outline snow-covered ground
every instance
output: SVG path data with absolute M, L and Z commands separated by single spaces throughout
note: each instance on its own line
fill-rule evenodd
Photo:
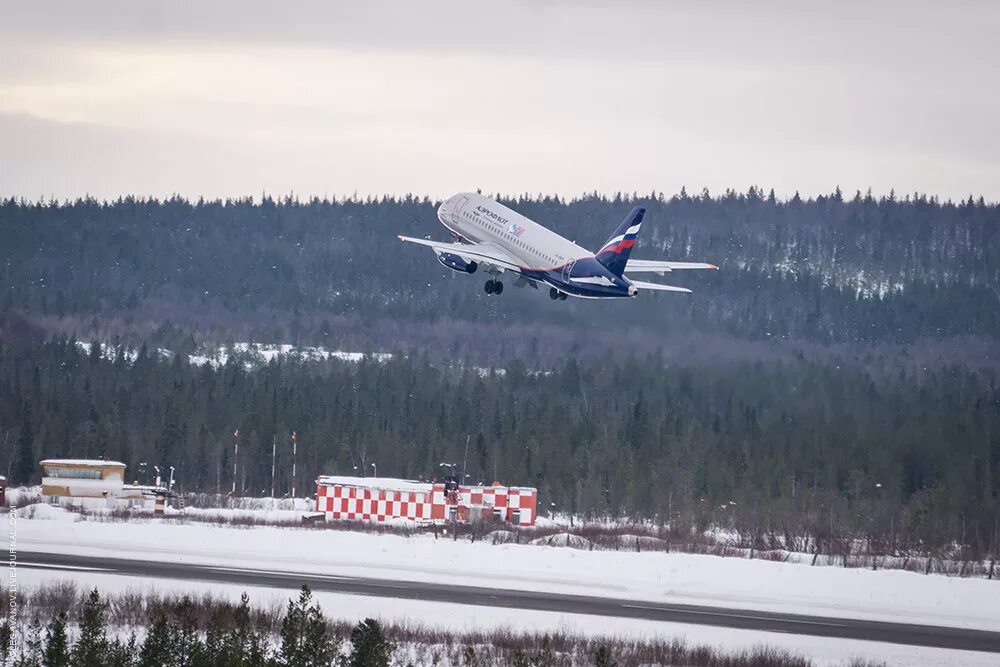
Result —
M 687 603 L 782 612 L 1000 630 L 1000 582 L 922 575 L 901 571 L 818 568 L 786 563 L 660 552 L 581 551 L 559 547 L 459 542 L 422 535 L 410 537 L 349 532 L 262 527 L 245 529 L 199 524 L 179 524 L 160 520 L 117 522 L 80 521 L 76 515 L 55 508 L 21 510 L 15 525 L 18 550 L 147 559 L 277 571 L 437 582 L 624 598 L 655 602 Z M 483 609 L 440 603 L 408 602 L 323 594 L 332 598 L 330 609 L 351 609 L 351 616 L 370 612 L 393 618 L 442 619 L 450 626 L 458 620 L 526 627 L 558 627 L 571 622 L 579 631 L 620 633 L 631 627 L 660 635 L 684 635 L 692 641 L 739 646 L 764 642 L 778 646 L 801 649 L 816 657 L 829 657 L 834 643 L 840 658 L 869 653 L 854 648 L 876 646 L 868 643 L 704 628 L 693 626 L 548 613 Z M 878 649 L 877 655 L 909 664 L 924 664 L 934 650 L 892 646 Z M 32 571 L 31 577 L 42 580 L 66 577 L 61 573 Z M 105 577 L 136 586 L 133 578 L 89 573 L 86 577 Z M 967 664 L 996 664 L 995 654 L 986 662 L 958 661 Z M 11 523 L 4 521 L 0 530 L 9 534 Z
M 856 640 L 845 640 L 671 623 L 571 614 L 348 595 L 318 591 L 313 594 L 328 617 L 356 622 L 367 617 L 460 631 L 504 628 L 541 633 L 560 631 L 575 635 L 666 640 L 680 638 L 693 645 L 706 645 L 726 651 L 737 651 L 758 646 L 770 646 L 810 657 L 816 665 L 824 667 L 846 667 L 853 658 L 879 659 L 891 666 L 951 667 L 958 664 L 967 667 L 996 667 L 996 654 L 905 646 Z M 297 591 L 200 582 L 195 585 L 190 582 L 159 580 L 94 572 L 67 573 L 21 568 L 18 572 L 19 586 L 26 587 L 70 579 L 82 590 L 96 587 L 104 593 L 152 592 L 184 594 L 204 592 L 208 589 L 235 602 L 247 591 L 253 605 L 285 604 Z
M 68 549 L 82 555 L 107 555 L 235 567 L 487 586 L 606 596 L 657 602 L 703 604 L 779 612 L 798 613 L 1000 630 L 1000 581 L 922 575 L 904 571 L 816 568 L 795 564 L 679 553 L 616 551 L 585 551 L 566 548 L 435 539 L 432 535 L 397 536 L 355 532 L 268 527 L 245 529 L 149 519 L 124 522 L 79 521 L 76 514 L 48 506 L 38 518 L 27 518 L 39 505 L 19 510 L 24 518 L 16 523 L 18 549 L 29 551 L 63 552 Z M 9 531 L 9 523 L 2 522 L 0 532 Z

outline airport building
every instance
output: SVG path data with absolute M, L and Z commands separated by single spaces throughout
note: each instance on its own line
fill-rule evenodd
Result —
M 123 462 L 94 459 L 47 459 L 40 462 L 44 472 L 42 479 L 42 494 L 44 502 L 87 508 L 111 508 L 140 507 L 162 511 L 167 498 L 174 495 L 166 487 L 124 483 L 126 466 Z
M 480 520 L 496 520 L 522 526 L 535 525 L 538 493 L 534 488 L 502 486 L 498 484 L 466 486 L 459 485 L 455 478 L 447 478 L 442 482 L 427 482 L 375 477 L 322 476 L 317 479 L 316 510 L 324 515 L 326 520 L 353 520 L 381 522 L 449 523 L 455 521 L 464 523 Z

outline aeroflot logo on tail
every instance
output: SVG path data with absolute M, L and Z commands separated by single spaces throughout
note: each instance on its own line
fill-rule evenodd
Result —
M 481 213 L 494 220 L 502 224 L 506 224 L 508 221 L 508 219 L 499 215 L 496 213 L 480 205 L 476 205 L 476 211 Z

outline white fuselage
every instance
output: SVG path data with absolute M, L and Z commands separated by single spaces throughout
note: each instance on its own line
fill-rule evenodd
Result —
M 491 199 L 476 193 L 461 193 L 448 198 L 438 207 L 438 218 L 445 227 L 469 242 L 494 244 L 516 259 L 526 268 L 539 271 L 551 270 L 581 258 L 592 257 L 592 253 L 539 224 Z

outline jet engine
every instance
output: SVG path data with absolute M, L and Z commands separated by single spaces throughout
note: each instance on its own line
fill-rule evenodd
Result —
M 437 258 L 440 263 L 451 270 L 470 274 L 475 273 L 478 267 L 476 261 L 468 262 L 461 257 L 451 253 L 442 252 L 437 254 Z

